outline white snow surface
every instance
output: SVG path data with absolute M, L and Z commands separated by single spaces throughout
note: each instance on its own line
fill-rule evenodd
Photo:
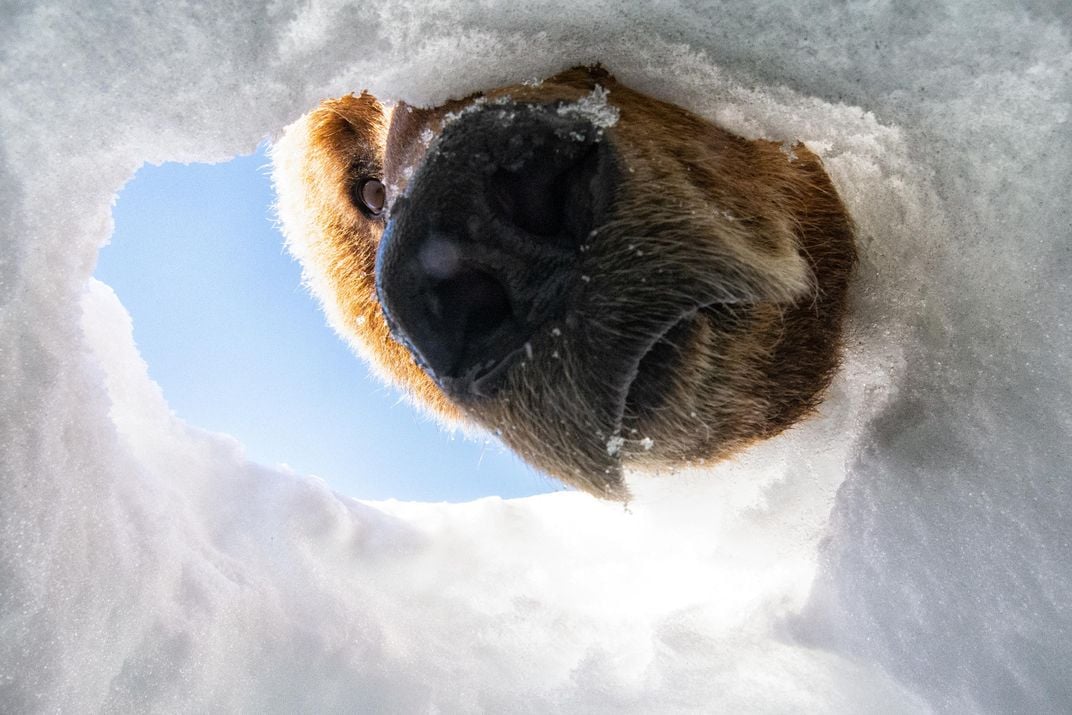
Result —
M 801 0 L 761 3 L 414 2 L 364 3 L 312 0 L 304 3 L 1 3 L 0 8 L 0 478 L 0 710 L 7 712 L 552 712 L 1069 712 L 1072 704 L 1072 516 L 1069 278 L 1072 273 L 1072 7 L 1064 0 L 901 3 Z M 110 208 L 117 192 L 143 162 L 222 160 L 252 150 L 323 98 L 366 87 L 383 98 L 428 103 L 598 60 L 634 88 L 678 102 L 744 135 L 803 141 L 821 154 L 859 226 L 861 261 L 846 364 L 819 416 L 727 465 L 659 479 L 633 477 L 629 508 L 572 493 L 461 504 L 369 503 L 332 493 L 321 480 L 249 463 L 237 441 L 186 425 L 172 415 L 134 347 L 129 318 L 110 289 L 90 279 L 97 252 L 111 234 Z

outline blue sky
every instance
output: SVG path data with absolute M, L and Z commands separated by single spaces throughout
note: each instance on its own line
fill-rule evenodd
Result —
M 518 497 L 562 488 L 523 463 L 495 442 L 484 444 L 449 435 L 402 400 L 399 392 L 378 382 L 327 325 L 319 307 L 300 284 L 300 268 L 286 252 L 270 211 L 273 198 L 264 150 L 221 164 L 144 166 L 122 191 L 114 209 L 115 231 L 110 245 L 101 250 L 96 277 L 113 287 L 132 316 L 135 338 L 153 379 L 160 384 L 174 412 L 196 426 L 233 435 L 244 443 L 251 459 L 268 464 L 286 463 L 298 472 L 318 474 L 340 492 L 360 498 L 458 502 L 488 495 Z

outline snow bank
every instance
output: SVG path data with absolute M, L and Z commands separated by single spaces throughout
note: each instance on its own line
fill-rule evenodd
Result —
M 743 7 L 666 3 L 591 7 L 575 2 L 352 5 L 324 0 L 293 9 L 279 3 L 173 8 L 128 4 L 7 6 L 0 28 L 0 214 L 5 220 L 0 269 L 0 709 L 13 712 L 65 710 L 492 711 L 1066 711 L 1072 707 L 1072 511 L 1069 294 L 1072 163 L 1072 19 L 1065 3 L 829 6 L 816 0 Z M 638 89 L 680 102 L 745 135 L 803 139 L 822 155 L 859 224 L 863 256 L 847 364 L 819 418 L 711 472 L 631 484 L 637 497 L 628 510 L 571 493 L 454 505 L 359 502 L 333 494 L 319 480 L 248 464 L 236 442 L 176 421 L 137 354 L 125 312 L 108 288 L 89 280 L 96 253 L 110 233 L 110 202 L 142 162 L 212 161 L 248 151 L 324 97 L 364 87 L 383 97 L 428 102 L 597 60 Z

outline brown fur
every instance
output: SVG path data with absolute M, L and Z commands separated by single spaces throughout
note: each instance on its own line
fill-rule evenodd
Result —
M 680 108 L 631 91 L 598 68 L 576 68 L 534 86 L 510 86 L 427 110 L 399 105 L 390 113 L 368 94 L 328 100 L 291 129 L 274 155 L 281 214 L 292 247 L 336 326 L 380 372 L 448 422 L 474 421 L 493 431 L 529 461 L 565 481 L 601 496 L 625 498 L 619 464 L 655 469 L 690 461 L 723 459 L 755 441 L 775 435 L 813 411 L 836 369 L 847 285 L 855 260 L 851 221 L 816 156 L 803 146 L 744 140 Z M 450 114 L 478 102 L 509 98 L 515 102 L 580 101 L 599 86 L 620 117 L 607 131 L 623 168 L 613 216 L 579 260 L 592 264 L 591 282 L 578 288 L 575 313 L 532 339 L 537 353 L 510 374 L 505 397 L 476 405 L 451 403 L 390 334 L 377 301 L 373 274 L 376 249 L 386 221 L 356 209 L 350 192 L 361 177 L 383 178 L 390 196 L 399 196 Z M 725 288 L 744 299 L 701 307 L 669 332 L 644 359 L 624 412 L 579 398 L 575 385 L 598 381 L 598 337 L 585 342 L 573 335 L 624 330 L 666 296 L 687 301 L 690 289 L 700 295 Z

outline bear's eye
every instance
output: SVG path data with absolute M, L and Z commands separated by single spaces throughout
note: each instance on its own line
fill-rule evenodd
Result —
M 366 178 L 358 183 L 354 192 L 354 197 L 363 209 L 369 214 L 373 216 L 377 216 L 382 213 L 385 205 L 386 195 L 385 185 L 380 180 L 373 178 Z

